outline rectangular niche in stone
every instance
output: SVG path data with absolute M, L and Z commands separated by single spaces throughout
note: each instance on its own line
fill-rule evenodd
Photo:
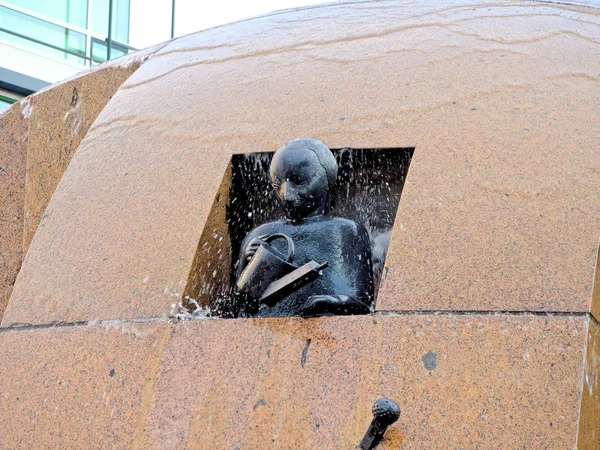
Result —
M 237 293 L 236 282 L 239 276 L 238 265 L 243 240 L 250 232 L 261 225 L 286 218 L 274 194 L 269 175 L 269 169 L 274 153 L 270 152 L 233 155 L 216 196 L 198 246 L 184 295 L 184 303 L 191 311 L 198 306 L 209 309 L 212 316 L 223 317 L 242 317 L 248 315 L 248 310 Z M 402 190 L 413 153 L 414 148 L 360 149 L 345 148 L 331 150 L 338 164 L 338 171 L 330 215 L 361 224 L 367 229 L 370 242 L 374 284 L 372 295 L 374 305 L 384 266 L 385 258 Z M 273 246 L 285 254 L 283 239 Z

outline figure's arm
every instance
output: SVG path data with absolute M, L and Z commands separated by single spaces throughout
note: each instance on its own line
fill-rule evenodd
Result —
M 327 315 L 345 315 L 366 314 L 370 313 L 370 306 L 373 302 L 374 284 L 372 265 L 371 246 L 369 234 L 363 226 L 358 224 L 356 233 L 346 250 L 346 255 L 350 259 L 347 263 L 358 268 L 353 281 L 354 289 L 353 295 L 337 294 L 314 295 L 309 297 L 299 312 L 303 317 L 311 317 Z
M 316 295 L 310 296 L 299 312 L 302 317 L 315 317 L 329 315 L 349 315 L 368 314 L 370 310 L 369 306 L 357 299 L 346 295 Z
M 260 232 L 260 227 L 247 234 L 242 243 L 236 267 L 236 280 L 239 278 L 244 269 L 252 259 L 257 250 L 261 243 L 256 241 L 255 238 L 262 240 L 266 238 L 269 235 Z
M 360 277 L 357 283 L 357 298 L 369 307 L 373 304 L 375 288 L 374 283 L 371 238 L 366 228 L 359 224 L 358 243 L 356 247 L 359 252 L 357 255 L 364 268 L 364 276 Z
M 235 282 L 232 294 L 234 301 L 237 305 L 238 317 L 250 317 L 257 313 L 258 305 L 257 299 L 251 297 L 246 293 L 240 291 L 237 287 L 237 283 L 247 265 L 252 259 L 260 244 L 252 241 L 255 237 L 261 237 L 256 229 L 246 235 L 241 245 L 238 259 L 235 268 Z

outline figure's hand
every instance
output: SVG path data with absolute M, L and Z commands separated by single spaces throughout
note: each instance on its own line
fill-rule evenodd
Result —
M 257 250 L 260 244 L 256 243 L 250 242 L 246 247 L 244 251 L 244 258 L 246 262 L 246 263 L 250 262 Z
M 355 299 L 345 295 L 314 295 L 309 297 L 298 313 L 304 317 L 313 317 L 329 315 L 341 315 L 368 314 L 370 311 L 368 306 L 361 302 Z
M 249 241 L 244 250 L 244 259 L 246 263 L 247 264 L 254 256 L 259 246 L 263 243 L 262 239 L 263 239 L 267 236 L 259 236 L 258 238 L 254 238 Z

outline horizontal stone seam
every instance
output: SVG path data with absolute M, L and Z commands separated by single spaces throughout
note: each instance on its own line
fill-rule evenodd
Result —
M 83 321 L 71 322 L 60 322 L 44 324 L 15 323 L 5 327 L 0 328 L 0 333 L 12 331 L 21 331 L 58 328 L 72 328 L 90 326 L 107 326 L 125 324 L 129 324 L 162 323 L 173 322 L 172 319 L 165 317 L 151 317 L 149 318 L 114 319 L 106 320 Z
M 406 315 L 484 315 L 492 315 L 539 316 L 546 316 L 550 317 L 555 316 L 575 316 L 580 317 L 588 315 L 591 315 L 590 312 L 584 311 L 556 311 L 514 310 L 377 310 L 373 315 L 380 315 L 384 316 L 395 315 L 401 316 Z
M 578 1 L 572 2 L 567 1 L 549 0 L 526 0 L 533 3 L 542 3 L 548 5 L 562 5 L 569 6 L 584 7 L 595 8 L 595 5 L 590 4 L 590 5 L 585 4 L 577 2 Z
M 471 316 L 475 317 L 480 316 L 499 316 L 550 317 L 568 317 L 579 318 L 586 317 L 600 325 L 596 319 L 588 312 L 552 312 L 530 311 L 470 311 L 466 310 L 462 311 L 452 311 L 448 310 L 438 311 L 411 310 L 401 311 L 395 311 L 377 311 L 367 316 L 374 317 L 382 317 L 429 316 Z M 62 328 L 72 328 L 90 326 L 108 326 L 124 324 L 172 323 L 214 320 L 252 320 L 252 318 L 232 319 L 224 319 L 216 317 L 206 317 L 177 320 L 167 317 L 151 317 L 145 318 L 116 319 L 87 321 L 50 323 L 48 324 L 36 324 L 16 323 L 9 326 L 0 328 L 0 333 L 16 331 L 27 331 L 43 329 Z M 326 316 L 329 317 L 345 317 L 343 316 Z M 260 318 L 263 320 L 269 318 Z

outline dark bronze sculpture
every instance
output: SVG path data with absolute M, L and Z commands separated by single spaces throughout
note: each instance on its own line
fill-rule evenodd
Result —
M 381 442 L 388 427 L 399 419 L 400 415 L 400 408 L 395 402 L 387 398 L 381 398 L 375 402 L 372 408 L 373 419 L 359 445 L 360 450 L 372 450 Z
M 243 241 L 237 268 L 237 288 L 247 302 L 254 303 L 252 314 L 258 316 L 315 316 L 335 314 L 367 314 L 373 301 L 374 289 L 370 237 L 364 226 L 348 219 L 330 216 L 330 209 L 334 194 L 338 167 L 334 156 L 324 144 L 313 139 L 294 139 L 275 152 L 270 168 L 270 179 L 277 199 L 287 218 L 261 225 L 250 232 Z

